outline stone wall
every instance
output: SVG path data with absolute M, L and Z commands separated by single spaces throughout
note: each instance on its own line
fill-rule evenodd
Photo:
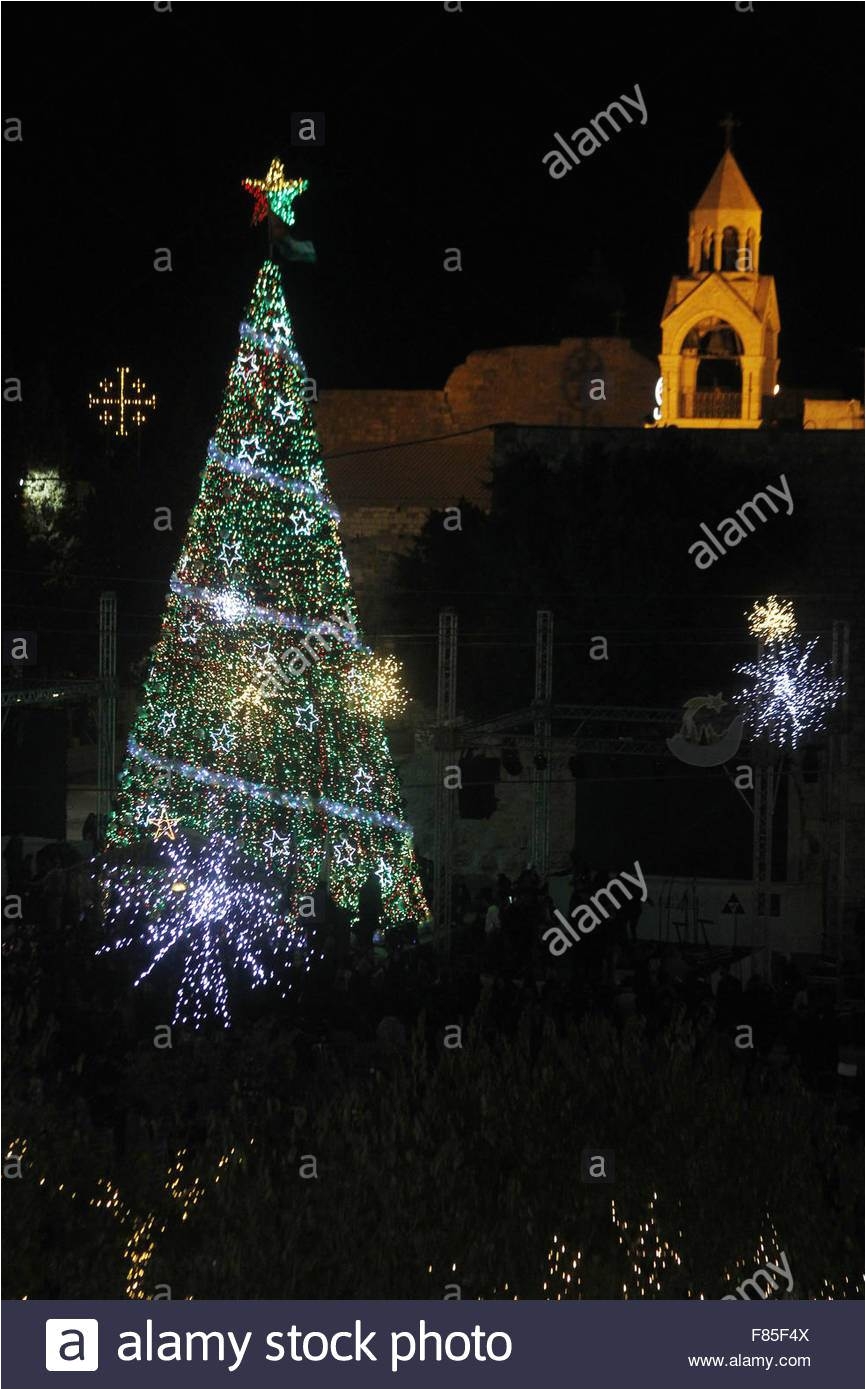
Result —
M 408 550 L 430 511 L 460 504 L 461 498 L 486 508 L 494 436 L 491 426 L 506 420 L 531 425 L 638 427 L 651 411 L 657 366 L 622 338 L 574 339 L 552 345 L 511 347 L 476 351 L 451 372 L 443 390 L 323 390 L 316 408 L 317 425 L 334 497 L 342 515 L 342 532 L 354 578 L 362 593 L 384 573 L 392 556 Z
M 863 403 L 857 400 L 835 400 L 807 398 L 803 398 L 803 429 L 864 430 L 864 414 Z
M 353 450 L 360 446 L 390 445 L 449 433 L 454 428 L 441 390 L 340 390 L 322 390 L 316 412 L 317 426 L 325 457 Z
M 591 339 L 567 339 L 554 346 L 520 347 L 474 352 L 449 377 L 443 394 L 457 428 L 507 421 L 530 425 L 636 427 L 651 416 L 658 365 L 634 350 L 627 340 L 619 338 Z
M 450 373 L 443 390 L 322 390 L 316 409 L 317 426 L 326 459 L 368 448 L 426 440 L 506 422 L 564 426 L 639 427 L 651 414 L 658 371 L 656 362 L 635 350 L 625 338 L 576 339 L 552 345 L 510 347 L 476 351 Z

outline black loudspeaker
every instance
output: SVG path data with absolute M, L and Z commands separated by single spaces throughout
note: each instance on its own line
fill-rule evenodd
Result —
M 20 707 L 10 710 L 2 736 L 3 765 L 2 820 L 3 833 L 62 840 L 66 838 L 66 773 L 67 713 L 64 708 L 50 709 Z
M 466 819 L 489 819 L 497 807 L 495 788 L 500 779 L 500 760 L 468 752 L 461 755 L 459 763 L 462 784 L 458 792 L 458 807 L 460 817 Z

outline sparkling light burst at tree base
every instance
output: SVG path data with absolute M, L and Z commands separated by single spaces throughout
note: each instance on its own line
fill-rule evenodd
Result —
M 277 265 L 268 259 L 258 274 L 185 540 L 120 777 L 117 804 L 107 831 L 111 919 L 122 932 L 117 944 L 141 943 L 152 953 L 150 967 L 183 964 L 176 1017 L 198 1024 L 209 1013 L 228 1021 L 231 971 L 242 969 L 254 986 L 279 977 L 297 945 L 323 865 L 330 864 L 330 889 L 337 902 L 355 916 L 359 890 L 372 871 L 380 878 L 384 925 L 429 917 L 383 722 L 385 710 L 369 675 L 373 655 L 360 636 L 354 597 L 305 387 L 305 368 L 297 352 Z M 153 826 L 176 826 L 177 843 L 164 836 L 154 855 Z M 137 850 L 144 840 L 151 841 L 149 856 Z M 185 892 L 172 892 L 172 883 L 189 884 Z
M 764 645 L 757 661 L 737 665 L 736 672 L 749 677 L 751 681 L 734 699 L 734 703 L 742 712 L 753 734 L 766 737 L 778 747 L 795 749 L 803 737 L 824 728 L 827 716 L 843 694 L 843 680 L 829 674 L 828 665 L 812 661 L 812 653 L 817 643 L 817 637 L 803 645 L 797 638 L 780 638 Z
M 227 1025 L 231 1020 L 228 998 L 231 979 L 246 975 L 252 988 L 285 979 L 296 952 L 308 956 L 303 928 L 289 921 L 282 909 L 280 885 L 256 880 L 254 865 L 247 864 L 237 845 L 229 837 L 214 833 L 199 850 L 187 838 L 166 840 L 159 847 L 160 866 L 155 876 L 153 866 L 143 865 L 134 872 L 128 862 L 107 868 L 105 882 L 111 890 L 106 920 L 126 933 L 102 951 L 141 946 L 148 959 L 135 981 L 136 987 L 165 959 L 182 971 L 177 990 L 174 1023 L 198 1026 L 209 1016 L 217 1016 Z

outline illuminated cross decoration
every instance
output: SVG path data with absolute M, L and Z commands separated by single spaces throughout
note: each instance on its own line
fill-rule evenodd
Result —
M 108 427 L 115 426 L 115 435 L 122 437 L 129 436 L 130 426 L 141 427 L 147 420 L 146 411 L 156 407 L 156 394 L 145 395 L 146 385 L 142 378 L 131 376 L 131 369 L 123 367 L 117 369 L 116 381 L 108 378 L 99 382 L 101 395 L 89 394 L 89 408 L 98 409 L 100 423 Z
M 717 124 L 725 130 L 725 149 L 730 150 L 732 146 L 732 137 L 734 129 L 740 127 L 741 122 L 735 119 L 730 112 Z

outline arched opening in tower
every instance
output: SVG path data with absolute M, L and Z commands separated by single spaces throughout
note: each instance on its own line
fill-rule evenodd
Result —
M 742 374 L 741 361 L 744 351 L 742 339 L 726 321 L 711 319 L 696 325 L 685 338 L 682 350 L 683 356 L 692 367 L 693 375 L 687 373 L 684 382 L 683 418 L 740 419 L 742 403 Z
M 735 272 L 741 268 L 738 263 L 739 245 L 739 234 L 736 228 L 732 226 L 726 226 L 723 232 L 722 245 L 721 268 L 723 272 Z

